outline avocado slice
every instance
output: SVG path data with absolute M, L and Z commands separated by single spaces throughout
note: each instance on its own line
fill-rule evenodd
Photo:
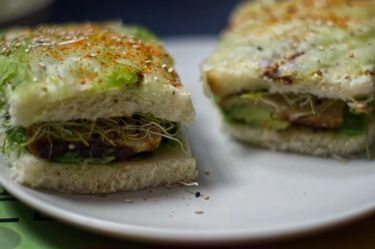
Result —
M 279 130 L 285 129 L 289 127 L 290 123 L 286 121 L 274 119 L 272 116 L 272 112 L 264 108 L 254 107 L 234 107 L 230 109 L 225 111 L 224 110 L 224 115 L 225 119 L 229 122 L 239 122 L 244 123 L 251 126 Z

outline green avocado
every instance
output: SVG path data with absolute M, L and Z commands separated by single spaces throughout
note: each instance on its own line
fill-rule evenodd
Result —
M 282 130 L 287 128 L 290 124 L 286 121 L 274 119 L 272 116 L 272 112 L 264 108 L 254 107 L 234 107 L 229 110 L 223 112 L 226 119 L 230 122 L 241 122 L 251 126 L 278 130 Z
M 119 67 L 115 67 L 107 73 L 104 78 L 105 86 L 106 89 L 119 89 L 128 85 L 131 85 L 136 83 L 139 81 L 139 77 L 136 71 L 137 70 L 130 70 L 127 68 Z

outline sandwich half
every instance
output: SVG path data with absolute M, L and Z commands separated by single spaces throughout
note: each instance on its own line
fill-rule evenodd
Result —
M 125 26 L 120 23 L 104 23 L 100 24 L 84 23 L 85 24 L 44 25 L 33 28 L 16 28 L 3 31 L 0 35 L 1 148 L 11 165 L 11 178 L 28 186 L 64 192 L 79 193 L 108 193 L 127 190 L 135 190 L 165 184 L 193 181 L 197 175 L 196 162 L 192 155 L 188 144 L 181 131 L 181 127 L 192 122 L 194 114 L 190 93 L 186 91 L 173 67 L 173 60 L 163 48 L 157 38 L 145 29 L 132 26 Z
M 215 102 L 223 114 L 226 130 L 236 139 L 255 145 L 268 148 L 324 156 L 335 155 L 344 156 L 363 151 L 367 151 L 374 139 L 375 133 L 374 104 L 375 76 L 375 0 L 326 0 L 322 1 L 306 0 L 298 1 L 288 0 L 282 1 L 266 0 L 244 2 L 233 12 L 228 26 L 214 51 L 202 64 L 201 71 L 206 92 Z

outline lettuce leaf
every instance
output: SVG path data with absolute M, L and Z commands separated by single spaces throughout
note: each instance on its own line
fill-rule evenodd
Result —
M 352 136 L 363 135 L 367 132 L 368 122 L 369 117 L 365 114 L 356 114 L 352 113 L 348 110 L 346 110 L 344 116 L 343 124 L 341 126 L 338 130 L 339 135 Z

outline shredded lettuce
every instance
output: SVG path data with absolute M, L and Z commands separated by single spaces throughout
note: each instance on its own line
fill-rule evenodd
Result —
M 168 146 L 178 144 L 184 153 L 186 153 L 185 146 L 183 139 L 180 135 L 180 127 L 177 123 L 159 119 L 150 114 L 137 114 L 130 118 L 121 118 L 123 117 L 99 119 L 93 122 L 88 120 L 78 120 L 59 122 L 49 122 L 36 124 L 27 128 L 7 126 L 7 122 L 3 122 L 3 128 L 5 131 L 5 137 L 1 149 L 4 154 L 11 154 L 15 153 L 19 155 L 27 151 L 30 144 L 42 138 L 48 138 L 52 140 L 60 140 L 74 143 L 78 142 L 88 146 L 90 145 L 90 139 L 94 136 L 101 139 L 106 144 L 116 146 L 116 142 L 112 139 L 120 139 L 124 141 L 135 140 L 141 140 L 149 136 L 162 136 L 162 144 L 168 144 Z M 104 157 L 96 158 L 84 158 L 71 152 L 68 152 L 54 160 L 61 163 L 106 163 L 114 160 L 114 152 L 112 148 L 108 148 Z
M 27 144 L 26 129 L 22 127 L 14 127 L 12 128 L 3 128 L 5 131 L 5 136 L 2 142 L 4 143 L 1 146 L 1 150 L 3 154 L 9 154 L 14 153 L 18 156 L 25 151 L 26 145 Z
M 351 112 L 348 110 L 346 110 L 344 115 L 344 119 L 343 123 L 339 129 L 338 128 L 338 132 L 340 135 L 351 136 L 363 135 L 367 132 L 368 124 L 368 115 L 364 114 L 355 114 Z

